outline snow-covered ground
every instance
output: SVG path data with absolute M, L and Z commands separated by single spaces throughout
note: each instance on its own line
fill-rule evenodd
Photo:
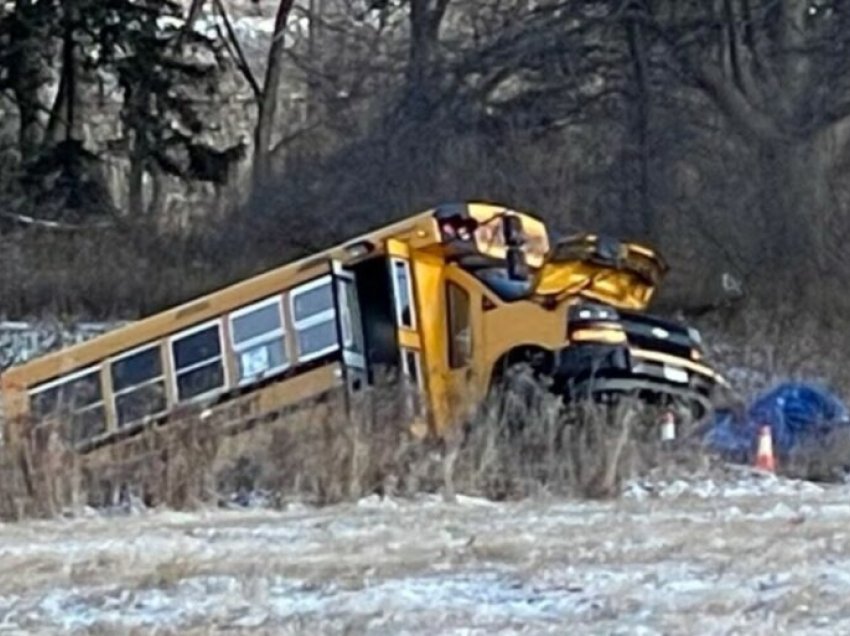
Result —
M 622 499 L 603 503 L 550 500 L 498 503 L 462 497 L 452 504 L 426 495 L 415 501 L 369 498 L 353 504 L 318 509 L 296 506 L 284 511 L 252 509 L 193 512 L 145 511 L 122 515 L 87 514 L 62 520 L 0 525 L 0 633 L 118 633 L 431 634 L 701 634 L 850 633 L 850 486 L 817 486 L 743 472 L 720 480 L 705 477 L 629 484 Z

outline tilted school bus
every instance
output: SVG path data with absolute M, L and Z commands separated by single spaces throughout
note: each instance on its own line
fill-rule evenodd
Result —
M 713 388 L 724 381 L 705 363 L 697 331 L 643 313 L 668 266 L 651 249 L 587 234 L 551 244 L 544 224 L 532 215 L 486 202 L 441 205 L 296 262 L 290 263 L 87 341 L 9 369 L 1 376 L 7 440 L 32 434 L 47 422 L 60 422 L 68 444 L 82 452 L 130 436 L 146 426 L 166 425 L 185 412 L 199 412 L 212 427 L 238 420 L 258 420 L 298 409 L 298 405 L 332 393 L 351 396 L 393 373 L 417 387 L 419 396 L 409 423 L 439 436 L 468 416 L 514 364 L 529 363 L 553 379 L 552 388 L 569 398 L 599 392 L 627 392 L 686 405 L 694 416 L 704 411 Z

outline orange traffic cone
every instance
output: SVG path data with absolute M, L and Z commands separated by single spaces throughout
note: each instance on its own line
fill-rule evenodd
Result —
M 766 425 L 760 428 L 759 432 L 757 456 L 756 455 L 755 468 L 769 472 L 775 472 L 776 467 L 776 463 L 773 451 L 772 437 L 771 428 Z

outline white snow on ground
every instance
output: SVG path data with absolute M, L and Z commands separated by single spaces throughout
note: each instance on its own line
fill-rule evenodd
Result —
M 317 509 L 297 505 L 284 512 L 260 509 L 199 511 L 195 513 L 148 511 L 125 516 L 87 515 L 67 519 L 0 525 L 0 633 L 207 633 L 225 629 L 228 633 L 477 634 L 687 634 L 850 633 L 850 487 L 817 485 L 743 471 L 723 478 L 681 478 L 631 483 L 622 500 L 603 502 L 552 500 L 498 503 L 467 497 L 450 504 L 430 495 L 411 500 L 368 498 L 357 503 Z

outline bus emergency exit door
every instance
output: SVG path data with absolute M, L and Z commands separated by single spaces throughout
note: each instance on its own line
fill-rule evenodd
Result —
M 345 371 L 346 382 L 349 393 L 357 392 L 364 388 L 368 382 L 368 370 L 366 364 L 363 327 L 355 277 L 354 273 L 347 269 L 338 261 L 333 261 L 333 271 L 334 285 L 337 308 L 338 332 L 340 336 L 340 343 Z

